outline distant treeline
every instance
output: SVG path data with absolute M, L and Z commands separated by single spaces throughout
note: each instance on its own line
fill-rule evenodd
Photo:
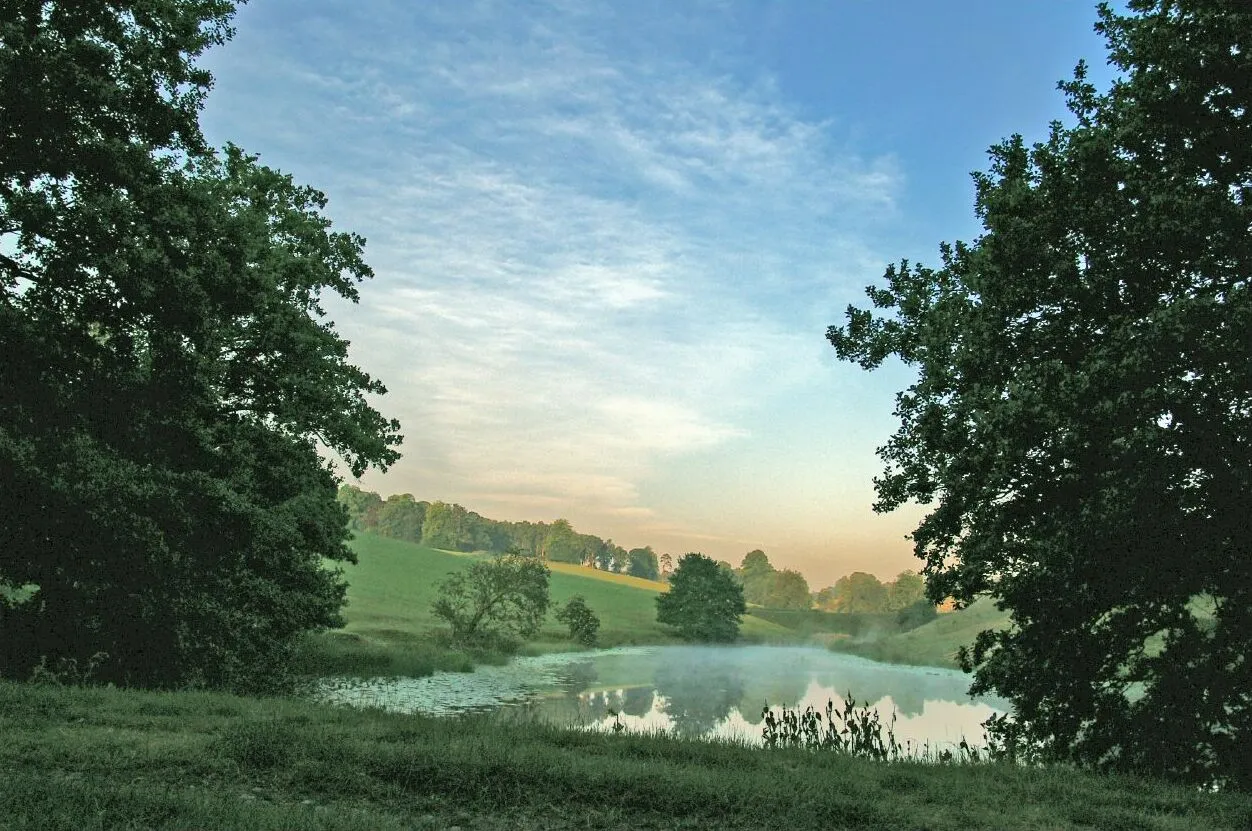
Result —
M 512 522 L 486 518 L 457 504 L 418 501 L 410 494 L 395 494 L 384 499 L 378 494 L 350 485 L 341 485 L 338 498 L 349 512 L 351 528 L 444 550 L 504 552 L 512 547 L 549 561 L 587 565 L 601 570 L 657 580 L 672 568 L 672 558 L 667 554 L 658 556 L 650 546 L 630 550 L 594 535 L 578 533 L 567 519 L 557 519 L 549 523 L 524 521 Z
M 454 503 L 418 501 L 410 494 L 397 494 L 386 497 L 345 483 L 339 490 L 339 501 L 348 509 L 351 528 L 444 550 L 502 552 L 514 548 L 549 561 L 584 565 L 606 571 L 655 580 L 666 580 L 676 558 L 667 553 L 659 555 L 649 546 L 627 550 L 610 539 L 577 532 L 566 518 L 547 522 L 513 522 L 490 519 Z M 745 601 L 755 606 L 785 610 L 807 610 L 815 607 L 830 612 L 880 614 L 895 613 L 919 604 L 924 598 L 923 578 L 910 571 L 903 572 L 893 581 L 884 583 L 871 574 L 855 572 L 814 594 L 802 573 L 791 569 L 776 569 L 762 550 L 747 552 L 738 568 L 723 560 L 719 565 L 734 574 L 744 588 Z

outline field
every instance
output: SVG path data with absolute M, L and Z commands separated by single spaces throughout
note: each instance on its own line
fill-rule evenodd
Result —
M 431 605 L 446 574 L 466 568 L 475 556 L 442 551 L 368 534 L 360 534 L 351 542 L 360 562 L 344 568 L 349 587 L 345 629 L 313 638 L 308 645 L 308 663 L 319 671 L 385 673 L 423 675 L 437 669 L 466 670 L 476 663 L 504 660 L 499 654 L 451 649 L 440 643 L 439 633 L 447 626 L 431 614 Z M 666 588 L 666 584 L 570 564 L 550 563 L 552 610 L 576 594 L 581 595 L 600 619 L 599 643 L 605 646 L 677 643 L 677 639 L 655 621 L 655 597 Z M 800 636 L 785 627 L 750 615 L 744 617 L 740 637 L 749 642 L 795 642 Z M 576 649 L 565 628 L 550 616 L 539 636 L 523 648 L 527 653 Z
M 991 600 L 982 598 L 963 610 L 945 614 L 915 629 L 903 633 L 881 636 L 837 638 L 827 641 L 832 649 L 858 655 L 875 660 L 893 663 L 956 667 L 956 653 L 959 646 L 972 644 L 979 631 L 989 628 L 1002 628 L 1008 625 L 1008 614 L 998 609 Z
M 1252 826 L 1252 796 L 1204 792 L 1138 779 L 1092 775 L 1062 768 L 1042 769 L 997 765 L 931 765 L 915 762 L 880 763 L 800 750 L 763 750 L 670 738 L 566 731 L 534 724 L 505 724 L 486 717 L 443 720 L 317 705 L 293 699 L 252 699 L 198 692 L 165 693 L 0 683 L 0 829 L 7 831 L 104 831 L 108 829 L 380 829 L 699 829 L 924 829 L 942 831 L 985 829 L 1246 829 Z

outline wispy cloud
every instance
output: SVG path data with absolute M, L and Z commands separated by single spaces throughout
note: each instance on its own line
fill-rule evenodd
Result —
M 334 309 L 356 359 L 390 386 L 384 409 L 404 422 L 407 454 L 383 486 L 512 516 L 569 515 L 582 525 L 661 529 L 674 536 L 717 537 L 667 520 L 665 506 L 648 504 L 640 486 L 659 459 L 751 441 L 748 414 L 784 403 L 789 390 L 814 380 L 832 285 L 848 275 L 863 283 L 866 264 L 878 265 L 861 233 L 894 210 L 901 177 L 892 158 L 860 156 L 840 144 L 839 125 L 807 120 L 788 106 L 768 76 L 651 43 L 649 32 L 684 23 L 660 3 L 648 33 L 617 24 L 613 3 L 411 3 L 394 1 L 343 4 L 258 11 L 215 68 L 237 108 L 215 116 L 231 137 L 254 130 L 282 166 L 330 191 L 336 221 L 369 237 L 367 254 L 378 275 L 357 309 Z M 717 28 L 719 4 L 703 4 L 699 26 Z M 267 79 L 253 89 L 241 88 L 247 78 Z

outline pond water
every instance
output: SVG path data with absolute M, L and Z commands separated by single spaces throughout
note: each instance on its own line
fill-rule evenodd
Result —
M 845 694 L 876 707 L 886 725 L 894 715 L 896 741 L 917 748 L 944 749 L 962 741 L 983 744 L 982 722 L 995 713 L 1008 712 L 1008 703 L 994 698 L 972 699 L 967 693 L 970 677 L 954 670 L 884 664 L 815 647 L 736 646 L 732 647 L 668 646 L 627 648 L 515 658 L 504 666 L 483 666 L 470 673 L 440 673 L 424 678 L 326 679 L 313 691 L 314 698 L 331 703 L 377 707 L 393 711 L 441 715 L 495 711 L 508 718 L 534 718 L 574 728 L 609 730 L 619 722 L 631 731 L 671 731 L 687 737 L 724 738 L 760 744 L 764 706 L 824 709 L 829 700 L 842 707 Z

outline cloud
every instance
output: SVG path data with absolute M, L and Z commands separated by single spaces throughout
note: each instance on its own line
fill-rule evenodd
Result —
M 838 124 L 809 121 L 790 108 L 770 79 L 746 67 L 707 64 L 677 41 L 653 42 L 674 26 L 696 26 L 712 37 L 729 16 L 712 2 L 679 21 L 668 5 L 656 5 L 645 29 L 618 24 L 619 3 L 414 3 L 300 4 L 288 0 L 240 22 L 240 39 L 220 55 L 214 68 L 236 109 L 214 116 L 230 136 L 256 131 L 283 167 L 328 191 L 336 224 L 365 234 L 377 280 L 363 288 L 361 306 L 332 308 L 357 361 L 392 390 L 379 406 L 405 423 L 406 453 L 384 487 L 523 515 L 526 510 L 624 522 L 692 537 L 718 538 L 665 522 L 665 506 L 648 504 L 641 487 L 658 460 L 752 440 L 745 414 L 785 404 L 788 392 L 819 377 L 831 286 L 877 262 L 860 231 L 894 210 L 902 179 L 892 158 L 862 156 L 838 144 Z

